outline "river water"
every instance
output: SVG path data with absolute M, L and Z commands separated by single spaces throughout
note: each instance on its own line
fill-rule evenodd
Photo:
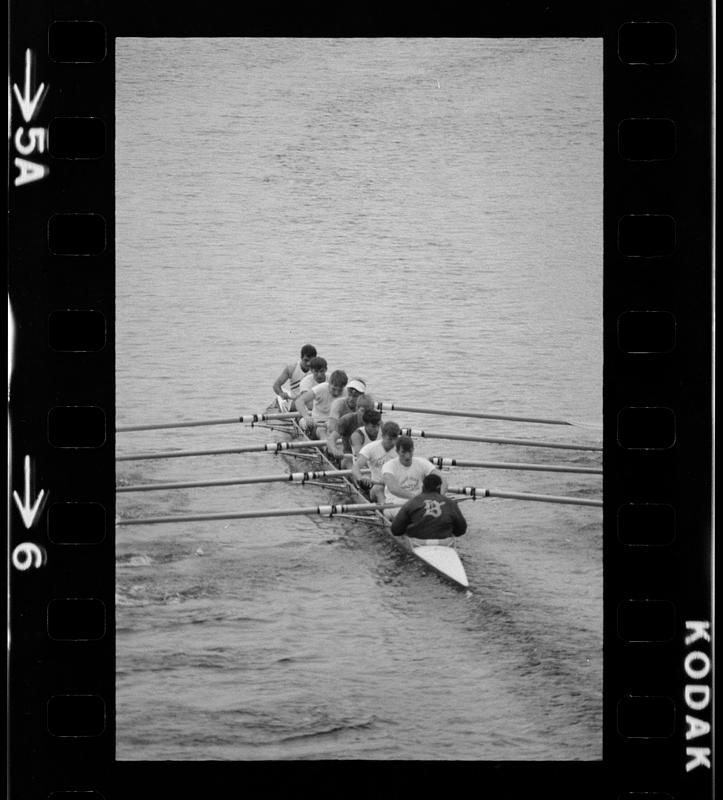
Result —
M 272 397 L 271 384 L 307 341 L 336 368 L 364 377 L 373 396 L 402 404 L 574 421 L 571 427 L 392 412 L 384 417 L 424 430 L 599 445 L 602 438 L 602 46 L 600 39 L 307 40 L 303 39 L 118 39 L 116 57 L 117 424 L 220 418 L 264 410 Z M 488 498 L 461 504 L 470 528 L 459 545 L 473 591 L 457 591 L 396 550 L 379 531 L 352 520 L 297 517 L 117 527 L 117 758 L 124 760 L 379 759 L 594 760 L 602 758 L 602 511 L 598 508 Z M 272 484 L 118 494 L 117 515 L 135 517 L 309 506 L 341 499 L 324 487 Z M 283 457 L 268 453 L 118 462 L 117 481 L 122 484 L 280 473 L 289 468 Z M 602 482 L 599 475 L 457 467 L 450 470 L 451 484 L 599 499 Z M 251 445 L 274 440 L 274 431 L 238 425 L 117 434 L 118 453 Z M 600 467 L 599 453 L 421 438 L 418 455 Z

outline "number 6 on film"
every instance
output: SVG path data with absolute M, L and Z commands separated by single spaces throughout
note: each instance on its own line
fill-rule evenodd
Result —
M 12 562 L 14 567 L 18 570 L 25 571 L 31 568 L 40 568 L 47 562 L 47 555 L 44 548 L 30 542 L 24 542 L 15 547 L 12 554 Z

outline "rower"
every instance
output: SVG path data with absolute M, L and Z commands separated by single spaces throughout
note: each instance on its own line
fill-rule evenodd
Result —
M 327 361 L 323 357 L 315 356 L 309 361 L 309 371 L 302 379 L 299 385 L 299 395 L 319 384 L 324 383 L 327 378 L 326 372 L 327 370 Z
M 340 419 L 345 415 L 356 411 L 358 399 L 363 396 L 368 397 L 373 403 L 373 399 L 370 395 L 366 395 L 366 384 L 361 378 L 354 378 L 349 380 L 346 389 L 346 393 L 332 402 L 328 416 L 327 429 L 327 451 L 334 453 L 338 450 L 336 443 L 340 435 L 338 429 Z
M 350 439 L 351 451 L 356 459 L 361 449 L 366 445 L 379 439 L 381 420 L 382 414 L 371 406 L 362 412 L 362 425 L 352 432 Z M 358 407 L 363 400 L 374 405 L 370 397 L 359 398 Z
M 336 370 L 331 373 L 328 381 L 315 385 L 297 397 L 291 409 L 297 411 L 302 415 L 299 420 L 300 426 L 305 429 L 310 437 L 316 439 L 326 438 L 328 417 L 333 401 L 344 396 L 348 378 L 345 372 L 341 370 Z
M 382 478 L 382 468 L 384 464 L 396 457 L 395 444 L 400 435 L 400 428 L 398 424 L 392 421 L 386 421 L 381 428 L 381 436 L 377 440 L 364 445 L 352 465 L 352 472 L 351 479 L 353 483 L 369 489 L 370 499 L 374 502 L 381 503 L 385 502 L 384 489 L 384 482 Z M 370 470 L 370 478 L 363 477 L 362 472 L 367 466 Z
M 358 452 L 364 444 L 377 439 L 379 432 L 379 424 L 381 420 L 381 413 L 373 409 L 373 400 L 367 396 L 362 396 L 357 399 L 357 410 L 343 416 L 339 421 L 336 428 L 337 437 L 332 452 L 327 442 L 327 454 L 332 454 L 341 460 L 342 469 L 350 468 L 353 460 Z
M 306 344 L 301 348 L 299 361 L 294 364 L 290 364 L 284 367 L 281 373 L 273 385 L 273 389 L 275 394 L 285 400 L 293 400 L 299 395 L 299 386 L 301 381 L 309 372 L 311 359 L 317 356 L 317 350 L 312 344 Z M 288 384 L 288 389 L 282 388 Z
M 395 536 L 407 536 L 412 545 L 440 545 L 453 546 L 455 538 L 464 534 L 467 529 L 467 523 L 457 503 L 453 498 L 444 496 L 441 492 L 442 480 L 438 474 L 431 473 L 423 479 L 421 493 L 411 499 L 401 508 L 392 521 L 391 530 Z
M 396 457 L 385 463 L 382 469 L 382 477 L 385 487 L 385 502 L 390 503 L 411 499 L 421 492 L 423 478 L 430 474 L 437 474 L 442 482 L 443 492 L 446 492 L 446 481 L 441 472 L 433 466 L 431 462 L 426 459 L 414 457 L 414 443 L 410 436 L 400 436 L 397 440 L 395 447 L 397 453 Z M 398 508 L 384 509 L 384 513 L 390 520 L 398 513 Z

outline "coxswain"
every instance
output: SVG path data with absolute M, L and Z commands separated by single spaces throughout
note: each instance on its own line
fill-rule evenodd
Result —
M 301 348 L 299 361 L 284 367 L 281 373 L 273 385 L 273 392 L 284 400 L 293 400 L 299 395 L 299 388 L 301 381 L 309 372 L 311 359 L 317 356 L 317 350 L 312 344 L 306 344 Z
M 467 523 L 455 499 L 443 495 L 441 491 L 442 479 L 438 474 L 431 473 L 422 480 L 422 492 L 411 499 L 400 509 L 392 521 L 391 530 L 396 537 L 407 536 L 412 545 L 440 545 L 453 546 L 455 538 L 464 534 L 467 529 Z
M 446 492 L 446 482 L 441 472 L 433 466 L 429 460 L 414 456 L 414 443 L 410 436 L 399 436 L 395 446 L 397 456 L 386 463 L 382 469 L 382 477 L 385 487 L 385 502 L 392 503 L 410 499 L 421 492 L 423 478 L 430 474 L 437 474 L 442 482 L 443 492 Z M 385 515 L 391 519 L 397 514 L 399 508 L 391 508 L 384 511 Z
M 396 457 L 395 444 L 401 433 L 399 425 L 392 421 L 385 421 L 381 427 L 380 436 L 377 440 L 364 445 L 352 465 L 351 481 L 356 485 L 368 489 L 370 498 L 374 503 L 385 503 L 384 492 L 385 488 L 382 476 L 382 468 L 384 464 Z M 367 467 L 371 471 L 368 478 L 362 474 Z

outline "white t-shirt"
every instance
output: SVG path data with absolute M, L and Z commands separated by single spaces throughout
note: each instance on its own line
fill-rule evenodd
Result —
M 396 449 L 393 445 L 389 450 L 385 450 L 380 439 L 364 445 L 359 451 L 359 455 L 363 455 L 366 459 L 370 469 L 372 481 L 381 483 L 382 467 L 388 462 L 397 457 Z
M 305 375 L 302 379 L 299 385 L 299 395 L 312 388 L 317 385 L 322 385 L 317 383 L 313 371 L 310 371 L 309 374 Z
M 422 491 L 422 480 L 435 469 L 434 465 L 428 460 L 416 457 L 412 457 L 412 464 L 408 467 L 403 466 L 397 456 L 383 465 L 381 475 L 390 474 L 397 478 L 400 487 L 416 495 Z M 404 499 L 391 493 L 385 485 L 385 502 L 397 502 Z
M 326 422 L 329 416 L 330 409 L 333 401 L 338 398 L 333 398 L 330 393 L 329 386 L 329 381 L 323 383 L 314 385 L 311 390 L 314 394 L 314 400 L 312 410 L 312 418 L 315 423 Z

